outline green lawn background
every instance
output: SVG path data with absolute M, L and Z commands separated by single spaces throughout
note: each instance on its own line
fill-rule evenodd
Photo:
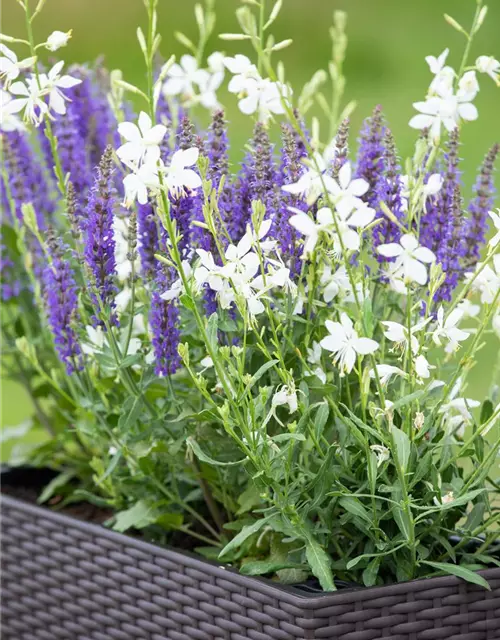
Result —
M 362 121 L 377 103 L 382 105 L 395 135 L 402 158 L 411 152 L 416 133 L 406 125 L 414 112 L 412 102 L 423 99 L 431 77 L 424 59 L 427 54 L 437 55 L 448 45 L 451 50 L 449 62 L 458 68 L 466 40 L 443 20 L 443 13 L 449 13 L 465 26 L 469 25 L 476 6 L 475 0 L 284 0 L 284 8 L 273 30 L 278 40 L 291 37 L 295 44 L 281 54 L 289 78 L 298 91 L 317 68 L 325 68 L 330 54 L 328 31 L 334 9 L 345 9 L 348 13 L 348 57 L 345 69 L 348 81 L 346 99 L 357 99 L 358 107 L 351 119 L 353 132 L 357 132 Z M 145 86 L 144 68 L 135 37 L 136 26 L 145 22 L 145 12 L 142 0 L 47 0 L 41 16 L 35 21 L 35 36 L 39 42 L 52 31 L 73 29 L 73 37 L 68 47 L 58 52 L 68 63 L 90 61 L 103 54 L 106 66 L 123 70 L 125 79 L 141 87 Z M 482 75 L 480 92 L 475 102 L 481 118 L 464 126 L 462 141 L 465 194 L 469 193 L 475 178 L 476 169 L 489 146 L 500 139 L 500 91 L 488 77 Z M 163 37 L 161 51 L 164 57 L 185 52 L 173 37 L 174 31 L 179 30 L 195 38 L 195 25 L 193 17 L 194 0 L 159 0 L 159 28 Z M 485 53 L 500 58 L 500 0 L 491 0 L 488 17 L 472 48 L 472 58 Z M 240 162 L 243 146 L 251 133 L 252 121 L 238 112 L 234 96 L 223 93 L 221 97 L 229 118 L 233 163 Z M 29 399 L 14 383 L 3 381 L 1 421 L 4 426 L 16 424 L 28 416 L 31 409 Z M 481 399 L 498 355 L 500 341 L 490 336 L 472 376 L 468 395 Z M 2 33 L 24 37 L 23 14 L 16 0 L 2 0 Z M 217 33 L 238 30 L 233 12 L 240 4 L 235 0 L 217 0 L 218 20 Z M 238 52 L 250 53 L 249 44 L 221 42 L 214 36 L 207 51 L 219 49 L 231 54 Z

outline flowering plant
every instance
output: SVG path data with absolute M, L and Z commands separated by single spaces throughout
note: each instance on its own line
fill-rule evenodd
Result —
M 478 400 L 466 396 L 467 378 L 486 334 L 500 331 L 500 212 L 493 211 L 493 170 L 498 144 L 487 153 L 472 198 L 465 205 L 459 162 L 460 128 L 476 117 L 477 73 L 486 73 L 498 84 L 500 63 L 486 55 L 469 64 L 470 43 L 487 14 L 479 0 L 470 32 L 447 18 L 468 40 L 459 71 L 446 64 L 448 52 L 427 59 L 433 80 L 409 125 L 420 130 L 414 153 L 401 170 L 393 136 L 379 106 L 365 122 L 356 156 L 350 154 L 348 117 L 355 105 L 340 109 L 344 84 L 345 15 L 335 12 L 329 73 L 318 71 L 297 97 L 273 56 L 292 41 L 275 42 L 269 31 L 282 8 L 279 0 L 268 10 L 265 0 L 244 3 L 236 12 L 241 32 L 220 37 L 252 45 L 257 59 L 204 51 L 216 24 L 212 0 L 196 6 L 199 44 L 178 33 L 189 52 L 177 63 L 160 61 L 155 0 L 145 0 L 149 28 L 136 32 L 147 70 L 144 90 L 99 67 L 76 66 L 64 76 L 62 60 L 47 71 L 37 60 L 39 47 L 53 51 L 67 44 L 71 33 L 54 32 L 45 43 L 35 44 L 32 27 L 44 0 L 31 14 L 28 0 L 17 0 L 26 14 L 27 41 L 1 36 L 2 41 L 28 52 L 25 59 L 1 43 L 3 172 L 2 282 L 5 371 L 28 389 L 36 412 L 32 424 L 46 428 L 52 439 L 30 452 L 31 463 L 61 470 L 40 499 L 63 496 L 63 504 L 81 499 L 114 509 L 110 523 L 116 530 L 141 529 L 153 540 L 175 542 L 188 535 L 205 555 L 235 564 L 245 574 L 277 576 L 282 582 L 300 582 L 314 574 L 325 591 L 335 589 L 335 578 L 369 586 L 445 572 L 488 586 L 474 570 L 498 561 L 498 466 L 500 403 L 495 385 Z M 228 74 L 240 111 L 255 118 L 255 131 L 240 169 L 234 174 L 229 167 L 227 126 L 216 92 Z M 321 144 L 318 120 L 305 120 L 316 101 L 328 117 L 331 141 Z M 213 112 L 208 131 L 199 128 L 190 114 L 203 107 Z M 269 135 L 279 122 L 282 148 L 277 153 Z M 488 224 L 495 230 L 488 243 Z

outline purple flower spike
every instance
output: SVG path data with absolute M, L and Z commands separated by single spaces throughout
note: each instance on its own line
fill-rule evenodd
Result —
M 81 368 L 81 350 L 74 327 L 77 314 L 77 297 L 75 280 L 69 264 L 64 257 L 64 246 L 52 237 L 48 243 L 51 256 L 51 263 L 46 265 L 44 269 L 44 292 L 46 299 L 48 320 L 54 339 L 56 349 L 60 359 L 65 364 L 68 375 Z
M 500 150 L 500 144 L 495 144 L 485 157 L 478 176 L 475 187 L 475 196 L 468 208 L 470 215 L 466 231 L 466 236 L 467 250 L 465 260 L 469 267 L 475 265 L 480 258 L 480 252 L 485 243 L 486 239 L 488 224 L 488 212 L 493 209 L 495 190 L 493 180 L 494 166 Z
M 363 197 L 370 207 L 377 209 L 376 193 L 375 189 L 384 172 L 385 164 L 385 155 L 384 138 L 386 129 L 384 122 L 381 106 L 377 106 L 374 110 L 372 116 L 364 121 L 359 140 L 360 144 L 357 159 L 355 177 L 365 179 L 371 187 Z
M 137 225 L 138 229 L 138 250 L 141 262 L 142 272 L 147 279 L 151 278 L 155 272 L 157 264 L 155 256 L 159 249 L 158 232 L 157 220 L 152 204 L 138 205 Z
M 282 257 L 293 273 L 297 273 L 300 268 L 300 257 L 302 250 L 298 245 L 296 230 L 289 223 L 289 219 L 293 214 L 289 209 L 290 205 L 307 212 L 308 208 L 303 198 L 282 192 L 280 196 L 280 204 L 278 213 L 271 229 L 271 235 L 276 238 L 281 250 Z M 290 125 L 282 124 L 282 146 L 280 180 L 280 185 L 296 183 L 304 172 L 305 168 L 301 160 L 307 156 L 306 149 L 300 138 Z
M 6 246 L 2 243 L 0 246 L 0 273 L 1 295 L 1 299 L 5 302 L 18 297 L 22 289 L 23 285 L 19 277 L 20 273 L 19 268 L 12 259 Z
M 180 358 L 178 354 L 178 347 L 180 340 L 179 321 L 180 317 L 179 310 L 175 302 L 163 300 L 160 295 L 168 288 L 171 277 L 166 275 L 163 264 L 159 263 L 156 270 L 155 281 L 155 286 L 152 296 L 150 314 L 150 323 L 153 336 L 152 340 L 155 359 L 155 373 L 159 376 L 165 376 L 174 374 L 180 366 Z
M 87 210 L 86 242 L 84 256 L 92 277 L 91 298 L 96 308 L 96 314 L 93 320 L 96 326 L 103 323 L 98 319 L 102 306 L 108 306 L 113 310 L 115 305 L 114 300 L 116 289 L 114 282 L 115 260 L 115 243 L 113 229 L 113 149 L 109 146 L 105 152 L 98 167 L 95 182 L 90 194 Z M 116 318 L 113 313 L 112 321 L 116 323 Z
M 381 210 L 378 203 L 384 202 L 398 220 L 403 221 L 405 216 L 404 212 L 402 194 L 403 187 L 394 139 L 389 129 L 387 129 L 384 136 L 385 153 L 384 158 L 385 170 L 377 182 L 374 192 L 374 197 L 376 204 L 377 218 L 383 221 L 373 229 L 373 244 L 375 248 L 382 244 L 396 242 L 398 241 L 401 235 L 401 231 L 397 224 L 388 219 Z M 382 262 L 389 260 L 376 252 L 377 261 Z
M 3 160 L 8 176 L 8 189 L 13 202 L 17 219 L 22 223 L 22 215 L 21 206 L 25 203 L 32 203 L 37 217 L 37 222 L 39 229 L 44 230 L 50 224 L 52 216 L 55 210 L 55 203 L 50 194 L 51 186 L 48 181 L 48 177 L 44 172 L 29 142 L 27 135 L 21 132 L 10 132 L 2 134 L 2 138 L 4 155 Z M 8 221 L 10 217 L 10 209 L 7 197 L 7 190 L 3 184 L 2 193 L 2 199 Z
M 332 168 L 332 174 L 334 178 L 337 178 L 340 170 L 347 160 L 349 148 L 349 140 L 350 122 L 348 118 L 345 118 L 340 125 L 335 140 L 335 153 Z

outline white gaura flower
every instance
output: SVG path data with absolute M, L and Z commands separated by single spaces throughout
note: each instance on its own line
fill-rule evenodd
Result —
M 449 54 L 449 50 L 447 47 L 438 57 L 432 56 L 427 56 L 425 59 L 429 66 L 431 72 L 435 75 L 439 74 L 443 69 L 445 65 L 446 60 Z
M 226 57 L 222 52 L 215 51 L 207 57 L 207 62 L 208 68 L 211 73 L 224 73 L 225 67 L 224 61 Z
M 436 95 L 432 95 L 423 102 L 417 102 L 413 105 L 420 114 L 413 117 L 408 124 L 414 129 L 430 129 L 433 139 L 439 139 L 442 125 L 451 133 L 459 124 L 461 120 L 469 121 L 476 120 L 478 116 L 477 108 L 471 102 L 477 92 L 477 81 L 473 72 L 468 72 L 460 79 L 458 92 L 454 95 L 452 87 L 441 83 L 436 88 Z
M 256 79 L 250 78 L 245 82 L 244 95 L 239 101 L 238 105 L 241 112 L 246 115 L 250 115 L 256 113 L 259 121 L 266 123 L 272 114 L 281 115 L 286 112 L 282 101 L 287 101 L 290 96 L 290 91 L 288 87 L 281 83 L 272 82 L 268 79 Z
M 379 364 L 381 365 L 376 365 L 376 369 L 379 378 L 382 385 L 386 385 L 390 381 L 393 376 L 399 376 L 407 379 L 407 374 L 401 369 L 397 367 L 391 365 Z M 369 372 L 370 379 L 375 379 L 375 370 L 371 369 Z
M 425 356 L 421 354 L 415 359 L 414 364 L 415 371 L 418 377 L 421 381 L 430 377 L 431 373 L 430 373 L 432 369 L 435 369 L 435 366 L 431 365 L 425 357 Z
M 491 304 L 494 300 L 500 288 L 500 254 L 496 254 L 493 258 L 493 266 L 487 265 L 484 269 L 482 263 L 478 263 L 476 270 L 482 269 L 478 276 L 475 277 L 473 281 L 473 289 L 481 294 L 481 302 L 484 304 Z M 469 274 L 467 279 L 471 279 L 473 276 Z
M 448 402 L 442 405 L 439 411 L 443 416 L 447 431 L 453 433 L 459 437 L 463 437 L 466 424 L 470 424 L 473 418 L 470 410 L 479 407 L 481 403 L 470 398 L 458 397 L 462 384 L 462 380 L 460 377 L 455 384 L 450 394 Z
M 497 209 L 497 212 L 492 211 L 488 212 L 491 219 L 496 230 L 496 234 L 493 236 L 489 242 L 489 246 L 494 249 L 500 242 L 500 209 Z
M 51 33 L 47 40 L 45 44 L 45 48 L 52 52 L 53 52 L 67 45 L 72 34 L 72 30 L 65 32 L 55 30 Z
M 403 295 L 407 295 L 408 291 L 406 283 L 405 284 L 404 274 L 400 268 L 394 263 L 387 263 L 387 266 L 383 268 L 381 273 L 383 277 L 387 282 L 391 290 L 399 294 Z
M 435 173 L 430 175 L 427 181 L 424 185 L 423 189 L 424 201 L 430 196 L 437 195 L 435 194 L 439 193 L 442 187 L 444 179 L 440 174 Z
M 10 85 L 10 90 L 16 97 L 8 102 L 5 106 L 5 112 L 12 115 L 24 110 L 24 120 L 35 126 L 39 126 L 43 120 L 45 114 L 48 113 L 48 106 L 44 99 L 46 92 L 40 88 L 35 77 L 26 79 L 26 83 L 21 81 L 17 81 Z
M 223 81 L 224 77 L 224 72 L 221 71 L 213 73 L 206 72 L 200 76 L 198 84 L 199 88 L 199 93 L 196 97 L 196 102 L 198 102 L 207 109 L 213 110 L 219 108 L 220 104 L 218 101 L 216 93 Z
M 358 207 L 345 216 L 339 213 L 337 226 L 338 230 L 338 236 L 336 232 L 334 239 L 334 245 L 333 249 L 336 255 L 342 255 L 342 246 L 349 251 L 358 251 L 361 245 L 361 241 L 359 233 L 353 229 L 363 230 L 367 226 L 374 220 L 376 213 L 374 209 L 370 207 L 365 203 L 361 203 Z
M 163 92 L 165 96 L 176 96 L 180 95 L 184 100 L 191 100 L 196 96 L 196 91 L 193 85 L 197 85 L 205 76 L 207 72 L 199 68 L 198 64 L 195 57 L 191 55 L 185 54 L 180 59 L 180 63 L 176 63 L 171 66 L 168 72 L 166 81 L 163 87 Z
M 227 86 L 230 93 L 239 94 L 246 89 L 246 84 L 249 79 L 257 80 L 261 79 L 256 66 L 251 62 L 249 58 L 238 53 L 235 57 L 225 57 L 223 60 L 225 67 L 234 75 Z
M 499 87 L 500 85 L 500 62 L 492 56 L 479 56 L 476 61 L 476 68 L 478 72 L 487 74 Z
M 0 78 L 4 78 L 6 88 L 8 88 L 11 82 L 12 82 L 18 78 L 21 70 L 28 68 L 35 64 L 36 60 L 36 57 L 30 57 L 19 61 L 16 54 L 5 45 L 0 42 L 0 53 L 2 54 L 0 57 Z
M 296 412 L 298 408 L 298 402 L 297 395 L 295 389 L 287 385 L 284 385 L 274 393 L 271 403 L 273 412 L 275 412 L 276 408 L 279 406 L 287 405 L 289 413 L 291 414 Z
M 174 153 L 171 159 L 170 164 L 165 174 L 165 181 L 171 195 L 176 198 L 180 197 L 188 191 L 189 192 L 201 187 L 202 183 L 200 176 L 192 168 L 197 163 L 199 155 L 199 150 L 195 147 L 184 150 L 179 150 Z
M 480 312 L 481 308 L 478 304 L 473 304 L 469 299 L 464 299 L 457 305 L 457 309 L 459 309 L 462 315 L 463 319 L 472 318 L 477 317 Z
M 299 195 L 305 197 L 309 205 L 313 204 L 325 190 L 329 192 L 332 187 L 333 178 L 326 173 L 330 167 L 335 155 L 335 137 L 323 153 L 315 152 L 311 159 L 306 159 L 303 163 L 307 168 L 297 182 L 282 186 L 282 190 L 293 195 Z
M 305 375 L 310 376 L 314 375 L 319 378 L 324 385 L 327 378 L 326 374 L 321 365 L 323 363 L 321 362 L 322 350 L 321 346 L 318 342 L 314 341 L 311 348 L 307 348 L 307 362 L 312 365 L 311 372 L 306 372 Z
M 150 116 L 141 110 L 138 120 L 138 124 L 130 122 L 123 122 L 118 125 L 118 132 L 126 142 L 118 148 L 116 152 L 119 158 L 124 162 L 130 164 L 137 165 L 144 161 L 147 163 L 155 163 L 160 157 L 160 144 L 168 129 L 162 124 L 153 125 Z
M 174 300 L 184 293 L 184 287 L 182 279 L 180 277 L 172 283 L 171 287 L 164 292 L 160 296 L 163 300 L 170 301 Z M 192 267 L 188 261 L 182 261 L 182 266 L 184 274 L 187 280 L 189 280 L 193 273 Z
M 378 342 L 369 338 L 362 337 L 360 338 L 355 330 L 352 322 L 346 313 L 342 313 L 339 322 L 326 321 L 325 325 L 329 333 L 326 337 L 321 340 L 320 344 L 322 348 L 334 354 L 333 359 L 334 363 L 339 363 L 339 367 L 341 371 L 341 375 L 351 372 L 356 361 L 357 355 L 365 355 L 373 353 L 379 348 Z
M 294 207 L 289 207 L 289 209 L 294 215 L 290 217 L 289 224 L 293 227 L 300 233 L 305 236 L 305 243 L 303 248 L 302 259 L 306 259 L 313 253 L 319 238 L 319 233 L 324 232 L 332 233 L 334 225 L 333 215 L 330 209 L 326 207 L 319 209 L 316 215 L 316 222 L 306 213 Z
M 148 190 L 158 190 L 160 185 L 159 178 L 159 167 L 155 164 L 148 163 L 142 165 L 132 173 L 127 175 L 123 180 L 123 183 L 125 191 L 124 206 L 131 207 L 136 200 L 141 204 L 147 204 L 148 200 Z
M 82 342 L 82 350 L 84 354 L 88 355 L 92 355 L 98 352 L 102 352 L 106 342 L 105 334 L 101 325 L 96 328 L 90 325 L 86 325 L 87 341 Z
M 350 162 L 345 162 L 338 172 L 338 181 L 333 179 L 328 186 L 328 191 L 333 197 L 335 207 L 341 217 L 345 219 L 352 210 L 363 206 L 363 202 L 359 198 L 368 191 L 369 187 L 368 182 L 361 178 L 352 179 L 352 171 Z
M 69 75 L 60 75 L 65 62 L 61 60 L 52 67 L 47 74 L 40 74 L 39 78 L 41 87 L 49 96 L 49 110 L 63 116 L 66 112 L 66 101 L 69 100 L 61 90 L 71 88 L 81 83 L 81 79 L 74 78 Z
M 396 258 L 395 264 L 397 269 L 400 269 L 403 277 L 406 282 L 415 282 L 423 286 L 427 283 L 428 275 L 426 265 L 434 262 L 436 258 L 433 252 L 427 248 L 420 246 L 418 240 L 413 234 L 408 233 L 402 235 L 399 243 L 392 243 L 380 245 L 377 249 L 377 252 L 384 257 Z
M 326 303 L 328 303 L 338 296 L 342 298 L 352 292 L 350 281 L 345 267 L 343 266 L 339 267 L 333 274 L 330 265 L 325 265 L 320 278 L 320 284 L 323 288 L 323 298 Z
M 432 334 L 432 339 L 436 345 L 442 346 L 442 338 L 448 342 L 445 351 L 449 353 L 457 351 L 460 346 L 459 343 L 468 338 L 470 334 L 466 331 L 459 329 L 457 325 L 463 318 L 462 312 L 458 307 L 451 312 L 445 320 L 444 316 L 444 310 L 442 306 L 438 309 L 436 321 L 437 325 Z
M 0 89 L 0 130 L 6 133 L 16 131 L 24 131 L 26 128 L 21 120 L 15 115 L 9 112 L 9 105 L 12 101 L 12 96 L 7 91 Z
M 420 346 L 419 340 L 415 334 L 422 330 L 431 321 L 430 317 L 429 319 L 422 321 L 411 327 L 411 340 L 409 340 L 409 333 L 407 327 L 399 323 L 391 321 L 382 321 L 381 323 L 384 327 L 384 336 L 390 341 L 395 343 L 395 348 L 404 352 L 411 346 L 411 350 L 413 354 L 418 353 Z
M 386 461 L 390 459 L 390 453 L 388 448 L 382 445 L 371 445 L 370 448 L 375 454 L 377 459 L 377 468 Z

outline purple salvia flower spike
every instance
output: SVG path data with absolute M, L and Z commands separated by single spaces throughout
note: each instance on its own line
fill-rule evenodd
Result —
M 157 263 L 154 285 L 152 296 L 149 321 L 151 326 L 153 348 L 155 359 L 155 373 L 159 376 L 165 376 L 174 374 L 180 366 L 180 358 L 178 354 L 178 348 L 180 340 L 179 321 L 180 317 L 179 310 L 175 302 L 163 300 L 160 295 L 168 288 L 172 278 L 170 274 L 166 274 L 164 264 Z
M 500 144 L 495 144 L 489 151 L 485 157 L 478 176 L 475 187 L 475 195 L 468 208 L 470 218 L 467 225 L 466 236 L 467 249 L 465 260 L 468 266 L 474 266 L 480 258 L 480 252 L 486 241 L 488 222 L 488 212 L 493 209 L 495 190 L 493 180 L 494 166 L 500 151 Z
M 146 279 L 150 279 L 155 273 L 157 262 L 155 255 L 159 250 L 159 245 L 157 219 L 152 204 L 148 203 L 147 204 L 138 206 L 137 220 L 138 248 L 141 263 L 142 273 Z
M 397 242 L 401 236 L 401 231 L 398 225 L 387 218 L 380 208 L 379 203 L 384 202 L 398 221 L 403 221 L 405 217 L 402 194 L 403 186 L 397 154 L 392 134 L 388 128 L 384 135 L 384 143 L 385 149 L 384 160 L 385 170 L 378 180 L 374 192 L 374 197 L 376 204 L 377 218 L 382 221 L 373 229 L 373 242 L 374 248 L 386 243 Z M 378 262 L 384 262 L 391 259 L 386 258 L 375 252 Z
M 86 211 L 87 215 L 86 238 L 84 256 L 91 275 L 92 284 L 90 288 L 92 301 L 95 306 L 96 313 L 93 319 L 95 326 L 102 325 L 102 321 L 98 319 L 103 307 L 109 307 L 112 312 L 112 322 L 117 323 L 116 316 L 113 311 L 115 306 L 114 297 L 116 293 L 114 278 L 116 262 L 115 257 L 115 243 L 113 231 L 113 209 L 114 205 L 113 190 L 113 149 L 108 146 L 97 169 L 97 174 L 94 185 L 91 191 Z
M 44 286 L 44 294 L 46 301 L 48 322 L 53 335 L 56 350 L 61 361 L 65 364 L 68 376 L 82 367 L 81 351 L 76 332 L 74 328 L 77 317 L 77 310 L 78 304 L 75 280 L 69 263 L 64 256 L 64 246 L 52 236 L 48 242 L 48 248 L 51 258 L 50 263 L 45 266 L 43 276 Z
M 355 177 L 364 179 L 371 186 L 362 199 L 371 207 L 377 209 L 376 194 L 375 188 L 384 171 L 385 165 L 385 156 L 384 137 L 386 128 L 384 122 L 382 110 L 381 106 L 377 106 L 374 110 L 372 116 L 364 121 L 359 140 L 359 148 L 356 165 Z
M 296 230 L 288 222 L 293 213 L 289 210 L 290 205 L 307 212 L 308 208 L 303 198 L 282 192 L 280 196 L 280 201 L 278 213 L 271 229 L 271 234 L 276 239 L 281 250 L 282 257 L 293 273 L 297 273 L 300 268 L 300 257 L 302 250 L 298 244 Z M 306 149 L 300 138 L 289 124 L 282 124 L 282 145 L 280 175 L 280 185 L 296 183 L 304 172 L 305 168 L 302 161 L 307 155 Z

